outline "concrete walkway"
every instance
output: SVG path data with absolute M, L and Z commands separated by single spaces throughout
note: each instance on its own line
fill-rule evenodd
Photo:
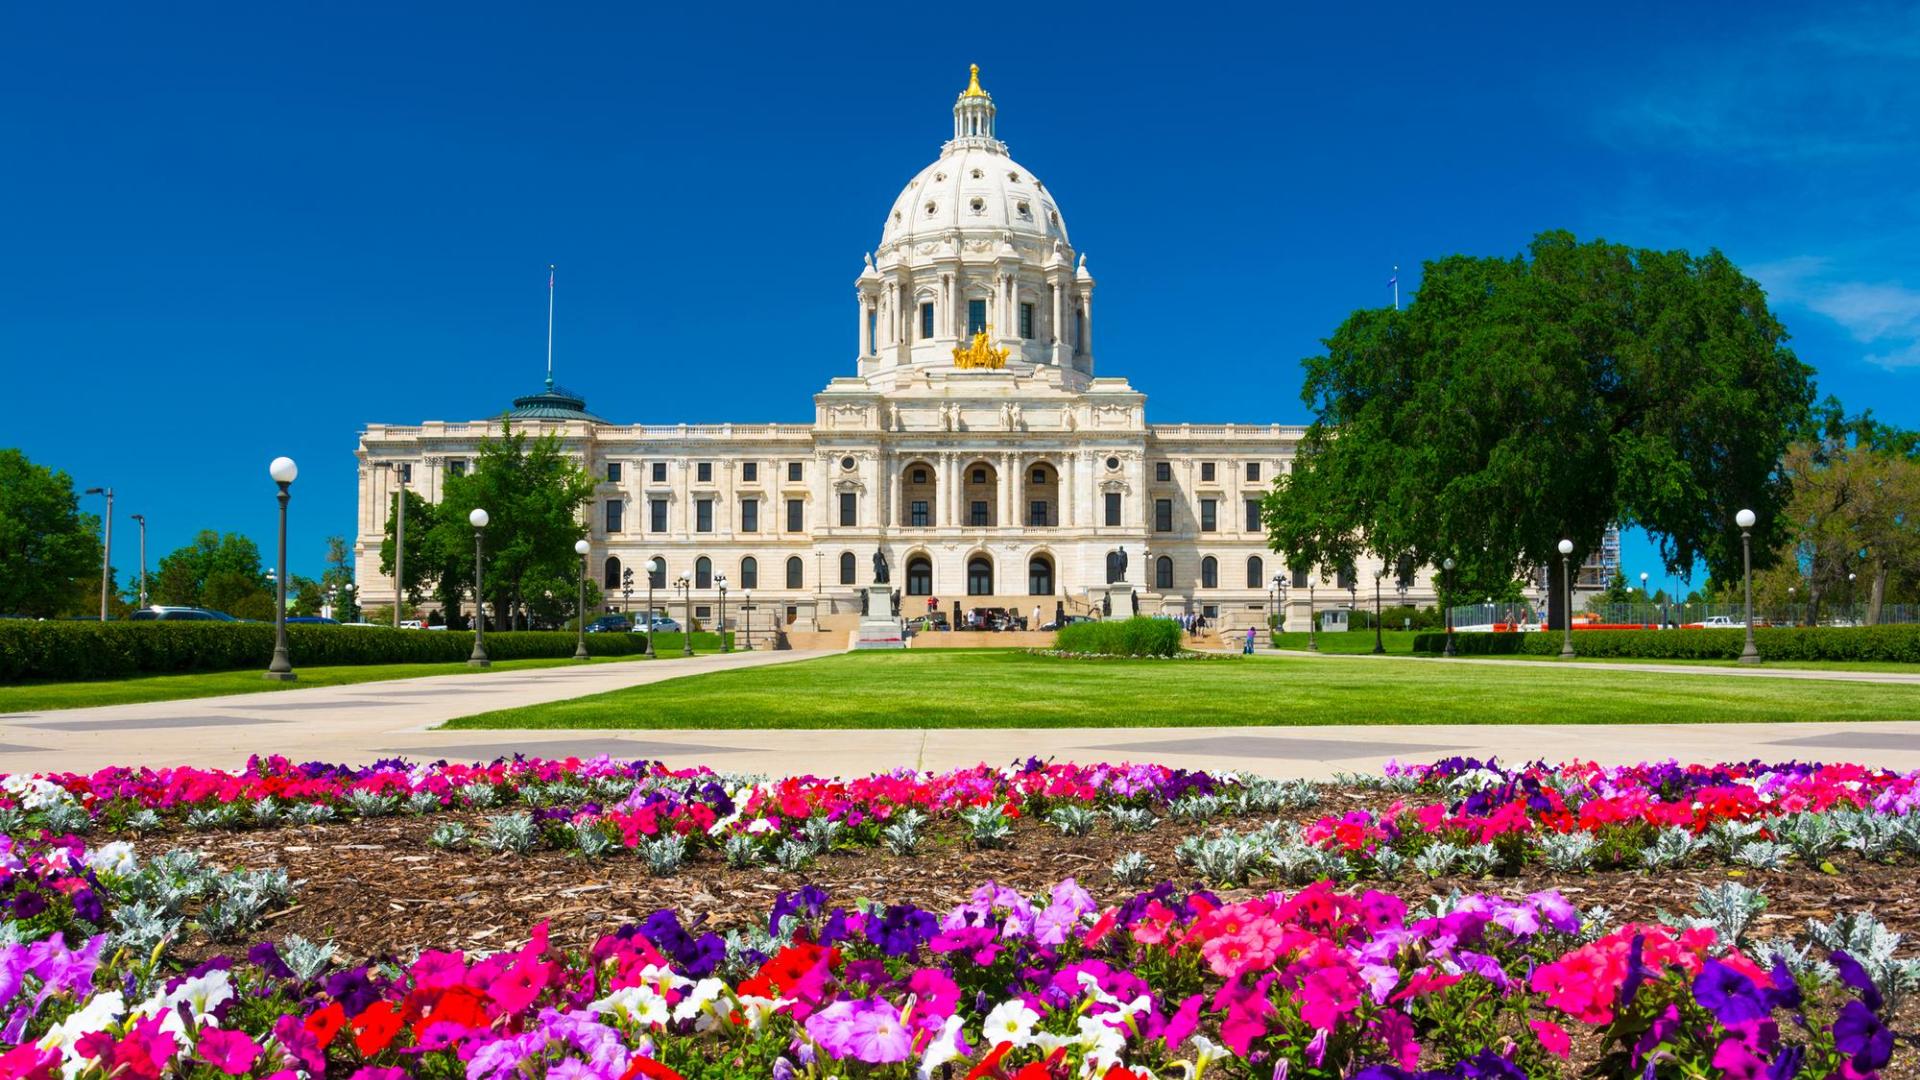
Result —
M 435 747 L 472 742 L 471 733 L 427 730 L 450 719 L 483 712 L 558 701 L 709 672 L 795 662 L 829 654 L 798 651 L 737 651 L 643 661 L 494 671 L 100 707 L 0 714 L 0 772 L 91 770 L 110 764 L 240 766 L 250 754 L 283 754 L 295 760 L 362 761 L 399 754 L 412 757 L 464 756 L 442 753 Z

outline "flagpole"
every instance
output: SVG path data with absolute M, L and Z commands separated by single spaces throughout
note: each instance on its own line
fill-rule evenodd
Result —
M 547 376 L 546 381 L 548 389 L 552 389 L 553 382 L 552 375 L 552 356 L 553 340 L 555 265 L 550 263 L 549 270 L 549 305 L 547 335 Z

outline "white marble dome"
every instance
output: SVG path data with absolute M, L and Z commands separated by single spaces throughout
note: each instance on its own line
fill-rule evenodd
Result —
M 943 146 L 941 156 L 915 176 L 896 199 L 883 226 L 881 250 L 919 239 L 982 232 L 1046 242 L 1056 239 L 1065 246 L 1069 241 L 1060 210 L 1043 182 L 1007 154 L 1005 144 L 994 137 L 995 109 L 990 96 L 979 86 L 977 65 L 967 89 L 960 94 L 954 106 L 955 136 Z

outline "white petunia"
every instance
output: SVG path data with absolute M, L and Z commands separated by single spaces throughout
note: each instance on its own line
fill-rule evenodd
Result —
M 137 872 L 138 864 L 133 845 L 126 841 L 115 841 L 88 850 L 85 855 L 85 862 L 88 868 L 99 874 L 127 877 Z
M 964 1056 L 960 1046 L 961 1016 L 955 1015 L 949 1017 L 927 1047 L 921 1061 L 918 1072 L 919 1080 L 929 1080 L 934 1071 L 949 1062 Z
M 725 984 L 720 979 L 708 978 L 696 983 L 691 991 L 676 1004 L 673 1011 L 674 1020 L 686 1020 L 703 1014 L 707 1007 L 720 998 L 726 990 Z
M 1020 1000 L 1014 999 L 999 1004 L 989 1013 L 984 1022 L 984 1039 L 990 1047 L 1003 1042 L 1011 1043 L 1017 1048 L 1025 1047 L 1032 1041 L 1034 1028 L 1041 1016 Z
M 646 1028 L 664 1026 L 671 1017 L 666 1000 L 651 988 L 643 985 L 621 988 L 588 1005 L 587 1010 L 598 1013 L 611 1013 L 639 1027 Z

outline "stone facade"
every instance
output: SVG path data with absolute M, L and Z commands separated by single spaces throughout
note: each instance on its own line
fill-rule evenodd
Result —
M 654 583 L 656 607 L 681 600 L 665 591 L 683 575 L 692 581 L 693 613 L 718 613 L 718 576 L 725 574 L 733 603 L 751 589 L 758 618 L 817 627 L 826 615 L 856 611 L 877 550 L 884 555 L 907 615 L 956 605 L 1089 613 L 1108 592 L 1110 555 L 1127 552 L 1126 583 L 1145 612 L 1206 612 L 1230 627 L 1264 623 L 1277 591 L 1285 593 L 1289 626 L 1306 627 L 1306 582 L 1275 590 L 1283 560 L 1268 548 L 1253 507 L 1291 463 L 1303 429 L 1289 425 L 1149 424 L 1145 397 L 1123 378 L 1095 376 L 1092 329 L 1094 280 L 1072 248 L 1054 196 L 994 138 L 995 109 L 976 76 L 954 104 L 954 137 L 899 196 L 856 284 L 856 375 L 834 378 L 814 399 L 814 421 L 805 424 L 625 425 L 587 414 L 584 401 L 553 390 L 518 401 L 508 420 L 518 429 L 553 433 L 601 479 L 589 513 L 592 574 L 615 592 L 630 568 L 639 606 L 650 560 L 665 561 Z M 370 426 L 360 434 L 358 573 L 363 604 L 391 603 L 394 585 L 379 572 L 379 548 L 399 471 L 429 501 L 501 423 L 497 420 Z M 1371 600 L 1373 566 L 1357 568 L 1366 595 L 1315 582 L 1318 608 Z M 1408 584 L 1408 601 L 1434 601 L 1424 569 Z M 1402 599 L 1389 571 L 1383 603 Z

